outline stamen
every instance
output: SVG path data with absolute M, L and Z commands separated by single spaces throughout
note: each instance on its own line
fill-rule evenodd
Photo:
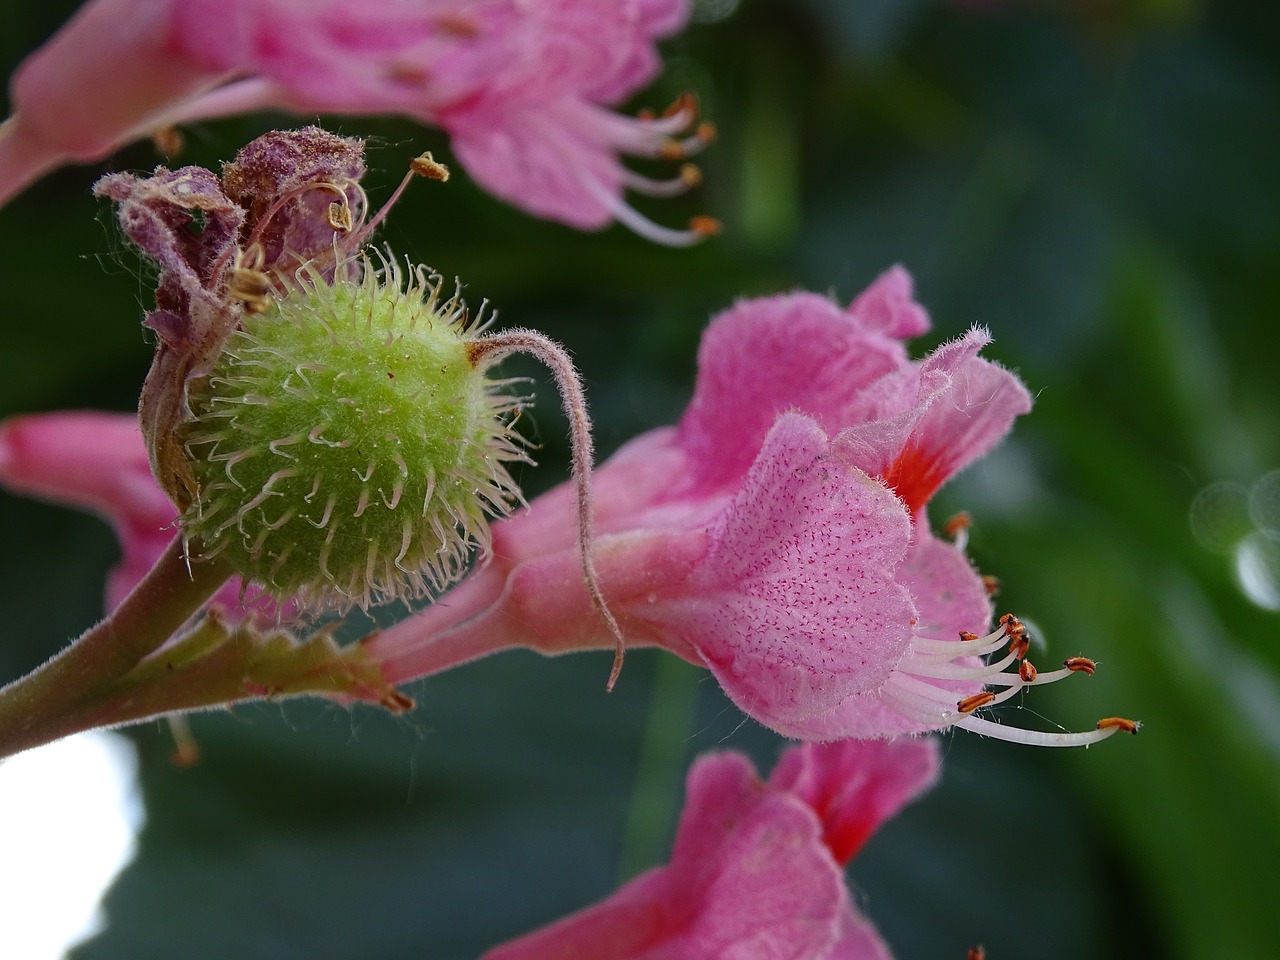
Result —
M 969 716 L 955 722 L 955 726 L 986 736 L 1001 740 L 1034 746 L 1055 747 L 1067 747 L 1086 746 L 1106 739 L 1115 733 L 1119 728 L 1111 727 L 1081 732 L 1060 732 L 1054 733 L 1030 730 L 1003 725 L 977 716 Z
M 945 641 L 919 636 L 913 637 L 909 650 L 878 695 L 908 718 L 928 727 L 956 726 L 1003 740 L 1043 746 L 1080 746 L 1100 741 L 1118 731 L 1136 732 L 1139 725 L 1125 718 L 1111 717 L 1100 720 L 1093 731 L 1049 733 L 1019 729 L 977 716 L 976 711 L 1003 703 L 1029 687 L 1057 682 L 1077 673 L 1093 674 L 1096 663 L 1087 657 L 1069 657 L 1062 669 L 1041 673 L 1025 656 L 1031 640 L 1026 626 L 1011 613 L 999 618 L 997 629 L 983 638 L 967 631 L 960 632 L 958 641 Z M 966 695 L 965 687 L 954 688 L 955 682 L 975 681 L 985 688 Z M 994 654 L 1007 643 L 1007 650 L 996 660 L 974 663 L 974 657 Z M 1020 660 L 1015 671 L 1007 669 Z
M 391 196 L 382 207 L 361 229 L 354 242 L 362 245 L 383 220 L 398 201 L 412 180 L 417 177 L 437 180 L 443 182 L 448 180 L 449 172 L 446 166 L 434 160 L 430 152 L 426 152 L 410 160 L 409 170 Z
M 667 180 L 656 180 L 623 168 L 621 182 L 627 188 L 649 196 L 667 198 L 678 196 L 699 185 L 702 179 L 701 172 L 695 164 L 687 163 L 681 167 L 678 177 Z
M 912 639 L 910 655 L 912 658 L 923 657 L 940 660 L 945 662 L 964 656 L 980 656 L 993 652 L 1003 646 L 1006 639 L 1005 631 L 1001 628 L 984 637 L 978 637 L 971 633 L 965 632 L 961 634 L 961 642 L 940 640 L 917 636 Z
M 719 233 L 721 229 L 720 224 L 712 218 L 702 216 L 694 217 L 690 222 L 688 229 L 681 231 L 661 226 L 649 219 L 590 176 L 583 176 L 582 184 L 611 213 L 613 217 L 639 235 L 656 243 L 673 247 L 683 247 L 690 246 Z

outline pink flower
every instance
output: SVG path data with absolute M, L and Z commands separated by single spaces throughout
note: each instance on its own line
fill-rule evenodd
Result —
M 710 138 L 709 128 L 680 139 L 696 120 L 693 100 L 681 101 L 669 116 L 639 120 L 615 114 L 612 107 L 651 80 L 661 67 L 654 41 L 679 29 L 688 17 L 688 0 L 539 0 L 417 0 L 90 0 L 65 27 L 18 68 L 10 85 L 14 114 L 0 130 L 0 202 L 62 162 L 98 160 L 124 144 L 180 123 L 268 108 L 304 113 L 403 114 L 449 131 L 460 160 L 486 189 L 537 215 L 585 229 L 600 228 L 616 218 L 661 243 L 691 243 L 710 229 L 701 221 L 690 231 L 665 230 L 642 217 L 621 199 L 625 188 L 669 196 L 695 181 L 692 170 L 671 182 L 652 182 L 625 169 L 621 154 L 682 158 Z
M 740 303 L 712 322 L 703 339 L 695 397 L 679 425 L 646 433 L 621 449 L 595 473 L 595 562 L 606 601 L 632 645 L 658 645 L 711 670 L 732 700 L 750 716 L 783 734 L 812 740 L 890 736 L 957 725 L 1010 739 L 1054 745 L 1090 742 L 1114 730 L 1068 735 L 1017 730 L 973 715 L 977 708 L 1006 699 L 1027 685 L 1061 679 L 1070 669 L 1036 675 L 1029 663 L 1003 673 L 1026 653 L 1025 628 L 1009 616 L 986 638 L 991 612 L 988 591 L 957 545 L 934 538 L 924 507 L 938 485 L 997 444 L 1031 400 L 1015 375 L 977 355 L 990 338 L 976 329 L 918 362 L 909 361 L 902 340 L 928 328 L 927 314 L 912 300 L 910 276 L 894 267 L 844 310 L 826 298 L 800 293 Z M 564 486 L 537 499 L 526 512 L 493 525 L 492 559 L 434 605 L 369 639 L 365 650 L 381 661 L 388 683 L 401 683 L 507 647 L 528 647 L 549 655 L 612 644 L 581 582 L 574 536 L 573 489 Z M 1007 644 L 1011 653 L 988 665 L 979 658 Z
M 859 914 L 844 883 L 841 868 L 879 825 L 935 782 L 939 763 L 936 745 L 927 739 L 806 745 L 787 750 L 768 782 L 759 781 L 746 757 L 731 753 L 702 757 L 689 773 L 686 802 L 670 863 L 636 877 L 602 902 L 489 952 L 484 960 L 568 960 L 586 956 L 602 960 L 701 960 L 724 957 L 751 960 L 885 960 L 890 954 L 871 924 Z
M 13 418 L 0 424 L 0 482 L 14 492 L 95 512 L 110 523 L 122 547 L 122 560 L 108 575 L 105 591 L 106 611 L 114 610 L 159 558 L 176 534 L 177 510 L 154 480 L 136 416 L 95 412 L 64 412 Z M 234 578 L 214 598 L 227 612 L 270 614 L 273 609 L 262 597 L 243 604 L 241 582 Z

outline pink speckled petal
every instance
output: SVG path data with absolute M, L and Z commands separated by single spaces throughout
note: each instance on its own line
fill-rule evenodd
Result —
M 912 531 L 909 519 L 898 500 L 882 485 L 829 456 L 827 437 L 814 421 L 795 413 L 779 417 L 735 500 L 712 528 L 712 550 L 691 579 L 688 595 L 663 604 L 653 615 L 696 648 L 731 698 L 748 714 L 769 726 L 826 712 L 856 691 L 878 688 L 909 644 L 915 612 L 908 590 L 895 581 L 895 567 L 906 553 Z

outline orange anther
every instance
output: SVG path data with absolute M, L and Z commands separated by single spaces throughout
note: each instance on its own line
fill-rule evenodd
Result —
M 689 229 L 695 234 L 702 238 L 717 236 L 722 230 L 722 226 L 720 222 L 712 217 L 704 216 L 695 216 L 690 220 Z
M 673 116 L 686 111 L 691 114 L 691 119 L 696 114 L 698 107 L 698 103 L 696 95 L 691 92 L 687 91 L 680 94 L 674 102 L 663 111 L 662 116 L 665 118 Z
M 982 575 L 981 580 L 984 588 L 988 596 L 994 597 L 999 593 L 1001 584 L 998 577 L 991 575 Z
M 944 526 L 944 532 L 949 537 L 954 538 L 961 532 L 968 529 L 972 523 L 972 518 L 970 514 L 962 511 L 954 515 L 947 520 Z
M 156 149 L 166 157 L 173 158 L 181 154 L 184 144 L 184 138 L 180 131 L 171 125 L 154 130 L 151 135 L 152 141 Z
M 968 714 L 985 705 L 991 702 L 995 699 L 995 694 L 988 691 L 984 691 L 965 698 L 957 702 L 957 711 Z
M 1139 731 L 1141 724 L 1136 721 L 1121 717 L 1107 717 L 1099 720 L 1096 725 L 1097 729 L 1116 729 L 1120 731 L 1135 734 Z
M 714 123 L 710 121 L 704 121 L 699 123 L 695 131 L 695 136 L 704 143 L 709 143 L 717 138 L 718 132 Z
M 690 163 L 686 163 L 681 166 L 679 173 L 680 179 L 685 186 L 691 188 L 699 186 L 702 181 L 702 174 L 700 169 L 696 164 Z
M 1038 674 L 1036 667 L 1028 660 L 1023 660 L 1019 667 L 1019 677 L 1026 683 L 1030 683 L 1034 682 Z
M 967 960 L 986 960 L 986 956 L 985 949 L 980 945 L 969 948 L 967 952 Z
M 1074 672 L 1082 672 L 1091 675 L 1095 673 L 1096 669 L 1096 662 L 1086 657 L 1079 656 L 1069 658 L 1062 663 L 1068 669 Z
M 1030 643 L 1029 637 L 1023 633 L 1011 639 L 1010 650 L 1015 659 L 1021 659 L 1025 656 L 1029 649 Z
M 660 145 L 658 154 L 661 159 L 671 161 L 683 159 L 687 156 L 687 152 L 685 148 L 679 141 L 673 140 L 667 140 Z
M 959 631 L 959 639 L 962 641 L 974 641 L 980 639 L 978 634 L 967 631 Z

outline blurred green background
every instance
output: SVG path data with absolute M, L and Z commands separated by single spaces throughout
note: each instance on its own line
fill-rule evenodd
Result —
M 1000 604 L 1032 621 L 1054 657 L 1088 653 L 1103 663 L 1098 675 L 1038 692 L 1004 719 L 1081 728 L 1115 712 L 1144 720 L 1144 733 L 1083 751 L 1042 751 L 949 734 L 944 783 L 875 838 L 849 870 L 855 896 L 901 958 L 958 958 L 979 942 L 991 958 L 1265 958 L 1280 940 L 1280 430 L 1280 334 L 1280 6 L 1255 0 L 940 3 L 929 0 L 702 0 L 694 26 L 667 45 L 667 72 L 634 106 L 658 106 L 693 88 L 722 135 L 702 159 L 706 185 L 688 199 L 641 205 L 665 224 L 705 211 L 725 222 L 724 237 L 688 252 L 656 248 L 618 228 L 590 236 L 529 218 L 480 192 L 465 178 L 413 187 L 382 236 L 398 251 L 461 278 L 508 322 L 541 327 L 574 350 L 593 401 L 601 451 L 678 416 L 691 391 L 696 343 L 707 318 L 739 297 L 806 286 L 848 300 L 890 263 L 905 263 L 936 323 L 918 353 L 977 322 L 996 335 L 990 355 L 1019 370 L 1038 400 L 1007 444 L 949 486 L 932 509 L 935 523 L 961 507 L 974 513 L 973 557 L 1004 583 Z M 688 764 L 702 750 L 744 748 L 768 770 L 782 742 L 740 715 L 701 672 L 649 651 L 632 653 L 617 692 L 604 696 L 607 653 L 551 661 L 516 652 L 414 686 L 419 708 L 405 719 L 311 703 L 257 706 L 193 719 L 204 760 L 192 770 L 173 769 L 163 725 L 137 729 L 147 813 L 140 855 L 108 895 L 109 929 L 75 953 L 76 960 L 463 958 L 607 894 L 621 878 L 665 858 Z M 70 407 L 131 408 L 150 353 L 137 322 L 151 289 L 89 185 L 105 169 L 147 169 L 160 160 L 142 143 L 100 168 L 61 170 L 0 211 L 7 307 L 0 331 L 0 415 Z M 0 587 L 6 624 L 0 681 L 32 667 L 99 614 L 102 575 L 116 556 L 111 534 L 96 520 L 0 494 Z M 443 136 L 400 121 L 330 119 L 330 128 L 371 138 L 369 195 L 385 199 L 413 153 L 450 154 Z M 5 4 L 0 41 L 6 71 L 57 26 L 73 3 Z M 534 424 L 541 465 L 521 478 L 530 495 L 565 477 L 564 427 L 545 382 Z M 282 118 L 256 117 L 189 128 L 185 161 L 215 164 Z

